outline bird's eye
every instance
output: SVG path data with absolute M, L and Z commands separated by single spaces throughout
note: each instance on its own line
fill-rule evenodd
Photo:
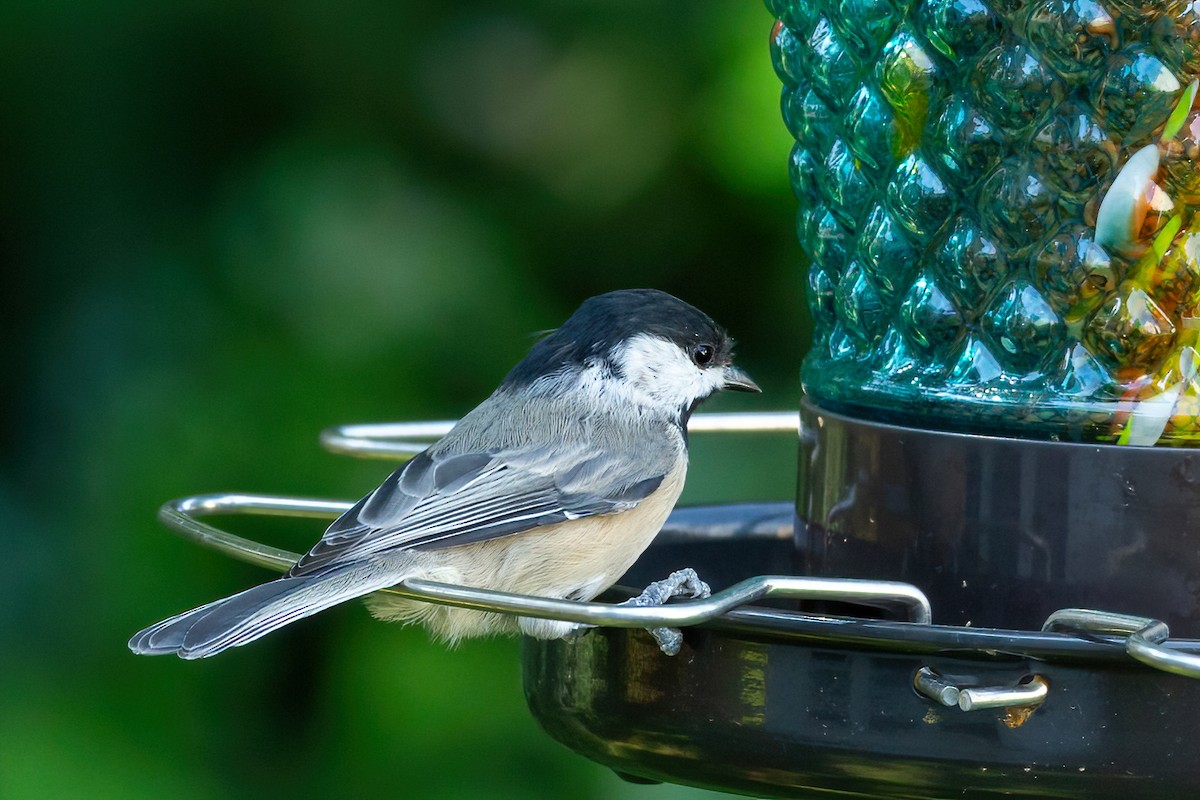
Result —
M 706 366 L 712 362 L 715 353 L 714 349 L 711 345 L 703 344 L 695 346 L 692 350 L 692 357 L 695 364 L 702 367 Z

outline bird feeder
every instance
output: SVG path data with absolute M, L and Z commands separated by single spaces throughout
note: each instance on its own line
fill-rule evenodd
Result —
M 801 370 L 806 397 L 799 414 L 693 416 L 694 436 L 731 430 L 797 437 L 800 472 L 796 502 L 681 509 L 621 584 L 635 588 L 687 565 L 713 585 L 713 597 L 652 608 L 616 606 L 621 590 L 587 604 L 410 580 L 390 590 L 429 602 L 594 624 L 598 629 L 570 639 L 523 642 L 525 692 L 531 712 L 552 737 L 634 781 L 669 781 L 767 797 L 988 798 L 1011 797 L 1195 797 L 1200 744 L 1200 412 L 1200 3 L 1173 0 L 767 0 L 776 21 L 769 44 L 782 92 L 782 119 L 797 141 L 789 159 L 816 338 Z M 297 555 L 231 536 L 200 517 L 238 512 L 334 517 L 349 504 L 250 495 L 213 495 L 168 502 L 160 516 L 174 530 L 243 559 L 282 571 Z M 450 423 L 344 427 L 325 434 L 326 447 L 355 455 L 412 455 Z M 683 627 L 680 654 L 668 658 L 640 628 Z

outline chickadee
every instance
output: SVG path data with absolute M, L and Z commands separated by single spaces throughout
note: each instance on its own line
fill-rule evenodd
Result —
M 318 542 L 283 577 L 161 621 L 134 635 L 128 645 L 136 654 L 176 654 L 185 659 L 204 658 L 255 640 L 289 623 L 361 595 L 378 619 L 423 623 L 436 637 L 453 642 L 469 636 L 518 631 L 539 638 L 561 638 L 579 627 L 571 623 L 440 606 L 374 592 L 416 578 L 559 599 L 590 600 L 612 585 L 638 558 L 663 525 L 683 487 L 688 458 L 686 424 L 697 404 L 720 389 L 759 391 L 757 385 L 732 363 L 732 339 L 703 312 L 659 290 L 619 290 L 588 299 L 561 327 L 536 343 L 488 399 L 460 420 L 446 436 L 400 468 L 333 523 Z

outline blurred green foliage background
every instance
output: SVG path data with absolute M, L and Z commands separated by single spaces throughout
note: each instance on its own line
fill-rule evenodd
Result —
M 771 17 L 756 0 L 668 3 L 609 0 L 438 3 L 386 0 L 293 3 L 10 0 L 0 5 L 0 247 L 4 377 L 0 431 L 0 798 L 314 797 L 669 798 L 701 796 L 693 789 L 630 786 L 542 735 L 523 707 L 516 640 L 470 642 L 451 652 L 417 631 L 379 624 L 353 603 L 208 662 L 134 658 L 123 643 L 138 627 L 269 576 L 171 536 L 154 521 L 155 508 L 169 497 L 232 490 L 354 499 L 375 486 L 390 466 L 326 455 L 315 446 L 318 429 L 336 423 L 456 417 L 480 401 L 533 342 L 529 333 L 558 325 L 584 297 L 613 288 L 656 285 L 703 307 L 740 340 L 740 361 L 767 389 L 761 398 L 722 398 L 708 409 L 793 409 L 807 331 L 786 164 L 789 147 L 767 49 Z M 696 440 L 687 503 L 789 498 L 794 476 L 793 442 Z M 320 535 L 320 522 L 250 529 L 297 550 Z

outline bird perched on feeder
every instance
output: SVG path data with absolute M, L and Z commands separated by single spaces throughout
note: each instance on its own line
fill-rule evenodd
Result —
M 465 416 L 443 438 L 401 467 L 339 518 L 285 576 L 164 620 L 134 635 L 128 645 L 136 654 L 176 654 L 186 659 L 203 658 L 250 642 L 287 624 L 364 594 L 371 612 L 380 619 L 423 623 L 436 637 L 453 642 L 469 636 L 518 631 L 539 638 L 561 638 L 580 627 L 572 623 L 434 605 L 377 592 L 411 577 L 550 598 L 590 600 L 610 586 L 632 565 L 661 528 L 682 490 L 688 460 L 686 425 L 697 404 L 720 389 L 759 391 L 757 385 L 732 363 L 732 339 L 703 312 L 665 292 L 645 289 L 616 291 L 588 299 L 561 327 L 541 339 L 483 403 Z M 665 594 L 708 592 L 692 571 L 683 569 L 665 588 Z

